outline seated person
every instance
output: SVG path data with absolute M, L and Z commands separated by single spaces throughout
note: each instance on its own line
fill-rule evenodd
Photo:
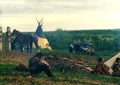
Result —
M 37 75 L 43 71 L 49 76 L 47 77 L 54 77 L 51 72 L 50 69 L 50 65 L 44 60 L 43 55 L 42 53 L 37 53 L 36 55 L 29 60 L 29 68 L 31 75 Z
M 18 63 L 20 64 L 15 67 L 15 71 L 26 72 L 30 71 L 29 70 L 26 66 L 21 63 Z
M 120 58 L 116 58 L 116 62 L 113 66 L 113 76 L 117 76 L 120 77 Z
M 102 57 L 98 58 L 98 63 L 92 72 L 93 73 L 101 75 L 101 74 L 110 75 L 111 73 L 109 71 L 109 67 L 104 64 L 104 59 L 105 58 Z

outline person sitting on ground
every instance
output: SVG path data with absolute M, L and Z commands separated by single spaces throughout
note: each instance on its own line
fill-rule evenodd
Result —
M 120 58 L 116 58 L 116 62 L 113 66 L 113 74 L 111 75 L 116 76 L 120 77 Z
M 38 53 L 33 57 L 29 60 L 29 68 L 31 75 L 37 75 L 43 71 L 47 74 L 48 77 L 54 77 L 50 70 L 50 65 L 45 61 L 42 53 L 40 52 Z
M 93 73 L 101 75 L 101 74 L 105 75 L 103 74 L 107 75 L 111 75 L 111 73 L 109 71 L 109 67 L 104 64 L 104 59 L 105 58 L 102 57 L 98 58 L 98 62 L 97 60 L 98 63 L 92 72 Z
M 18 65 L 14 68 L 16 72 L 17 71 L 24 72 L 28 72 L 29 70 L 26 66 L 21 63 L 18 64 L 20 65 Z

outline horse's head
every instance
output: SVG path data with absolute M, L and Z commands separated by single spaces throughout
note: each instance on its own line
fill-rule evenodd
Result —
M 12 33 L 12 36 L 21 34 L 22 33 L 17 30 L 15 28 Z

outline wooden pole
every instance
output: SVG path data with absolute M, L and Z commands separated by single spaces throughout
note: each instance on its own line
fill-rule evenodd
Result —
M 7 51 L 11 51 L 11 29 L 8 25 L 6 34 L 7 36 L 6 35 L 7 38 Z
M 2 51 L 2 27 L 0 27 L 0 51 Z

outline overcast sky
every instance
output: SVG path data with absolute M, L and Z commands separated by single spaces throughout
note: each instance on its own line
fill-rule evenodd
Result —
M 120 28 L 120 0 L 0 0 L 0 12 L 1 10 L 0 19 L 0 24 L 3 28 L 3 31 L 5 31 L 7 26 L 10 26 L 12 30 L 15 29 L 17 29 L 21 31 L 35 31 L 37 26 L 36 17 L 40 20 L 43 18 L 43 30 L 46 31 L 52 31 L 58 29 L 56 28 L 61 28 L 64 30 L 71 30 L 96 29 L 109 29 Z

